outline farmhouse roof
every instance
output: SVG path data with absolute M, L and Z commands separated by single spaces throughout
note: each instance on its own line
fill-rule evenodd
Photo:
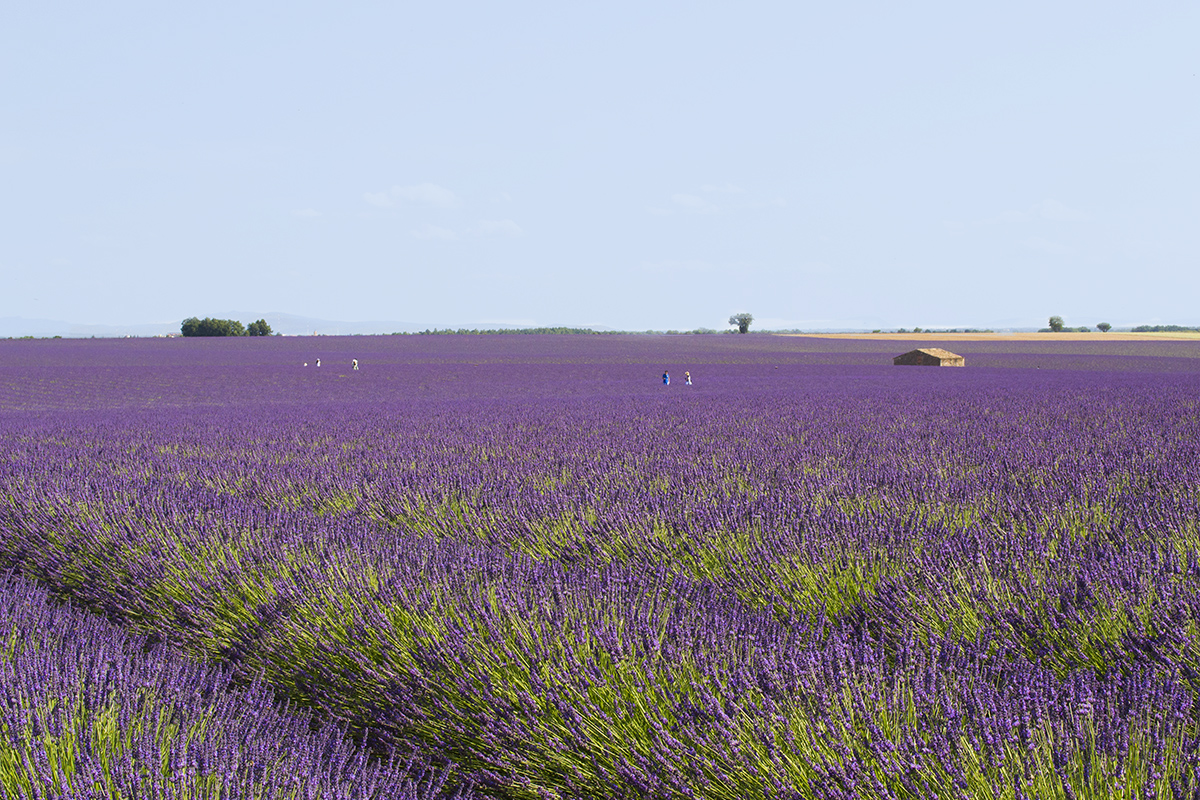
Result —
M 942 359 L 953 359 L 962 358 L 962 356 L 941 348 L 919 348 L 911 352 L 920 352 Z

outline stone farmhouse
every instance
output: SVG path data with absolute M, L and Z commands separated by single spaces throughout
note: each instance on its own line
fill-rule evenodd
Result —
M 893 358 L 893 365 L 936 366 L 955 366 L 960 367 L 965 366 L 965 357 L 940 348 L 919 348 Z

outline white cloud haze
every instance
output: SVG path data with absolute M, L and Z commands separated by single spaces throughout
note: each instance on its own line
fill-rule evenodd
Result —
M 454 231 L 450 229 L 425 223 L 410 234 L 414 237 L 418 239 L 450 241 L 458 238 L 458 234 Z
M 711 263 L 701 260 L 683 260 L 644 261 L 641 265 L 642 269 L 657 273 L 693 273 L 706 273 L 714 271 L 714 267 Z
M 704 198 L 693 194 L 683 193 L 676 193 L 671 196 L 672 203 L 689 213 L 708 214 L 715 213 L 719 210 L 717 206 L 711 203 Z
M 509 219 L 502 220 L 484 220 L 480 222 L 479 229 L 482 234 L 489 236 L 497 236 L 509 238 L 516 238 L 524 235 L 524 230 L 513 221 Z
M 1090 219 L 1085 212 L 1071 208 L 1054 199 L 1045 199 L 1034 206 L 1034 213 L 1045 219 L 1055 221 L 1085 221 Z
M 462 204 L 454 191 L 433 183 L 423 183 L 409 186 L 394 186 L 384 192 L 364 193 L 364 198 L 367 202 L 379 207 L 391 207 L 404 204 L 410 204 L 442 209 L 454 208 Z

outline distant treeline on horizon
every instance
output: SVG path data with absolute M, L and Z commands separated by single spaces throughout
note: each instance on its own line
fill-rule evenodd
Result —
M 1132 332 L 1200 332 L 1200 327 L 1192 326 L 1168 325 L 1141 325 L 1131 329 Z
M 191 317 L 184 320 L 181 325 L 181 336 L 188 337 L 270 336 L 273 332 L 270 326 L 263 318 L 244 326 L 240 321 L 227 319 L 203 318 Z
M 491 335 L 514 334 L 520 335 L 541 334 L 572 335 L 616 335 L 642 332 L 611 330 L 601 331 L 588 328 L 560 327 L 536 327 L 534 328 L 477 329 L 460 328 L 456 329 L 428 329 L 417 332 L 396 332 L 390 335 Z M 690 331 L 669 330 L 665 331 L 647 330 L 643 333 L 652 334 L 713 334 L 721 332 L 711 329 L 699 328 Z M 737 331 L 725 331 L 730 334 Z
M 639 334 L 672 335 L 737 334 L 737 330 L 717 330 L 706 328 L 633 331 L 623 330 L 602 330 L 560 326 L 548 327 L 494 329 L 438 328 L 409 332 L 392 332 L 391 336 L 460 335 L 635 335 Z M 266 336 L 277 335 L 263 319 L 245 326 L 234 320 L 225 320 L 189 318 L 181 327 L 181 334 L 186 337 L 203 336 Z M 901 328 L 892 330 L 874 329 L 871 333 L 888 333 L 933 335 L 959 333 L 995 333 L 994 329 L 967 328 L 929 329 L 917 327 L 910 329 Z M 1113 328 L 1113 332 L 1154 333 L 1200 333 L 1200 326 L 1169 325 L 1141 325 L 1130 328 Z M 753 332 L 761 334 L 815 334 L 831 331 L 790 329 L 769 329 Z M 28 335 L 0 337 L 9 340 L 88 338 L 60 335 Z M 145 338 L 127 335 L 110 337 L 93 335 L 89 338 Z M 1077 328 L 1064 328 L 1065 332 L 1090 331 L 1087 327 Z M 866 329 L 859 331 L 843 330 L 842 333 L 867 333 Z M 382 334 L 347 334 L 356 336 Z M 1051 332 L 1048 328 L 1038 332 Z M 161 338 L 161 334 L 151 338 Z

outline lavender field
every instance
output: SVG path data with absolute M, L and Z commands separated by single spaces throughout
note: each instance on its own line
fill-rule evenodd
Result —
M 0 704 L 0 797 L 136 796 L 186 779 L 174 797 L 224 797 L 783 798 L 1200 798 L 1200 342 L 893 342 L 715 335 L 707 336 L 439 336 L 239 339 L 0 341 L 0 570 L 11 572 L 0 587 Z M 966 369 L 892 368 L 891 357 L 914 346 L 945 346 L 968 357 Z

